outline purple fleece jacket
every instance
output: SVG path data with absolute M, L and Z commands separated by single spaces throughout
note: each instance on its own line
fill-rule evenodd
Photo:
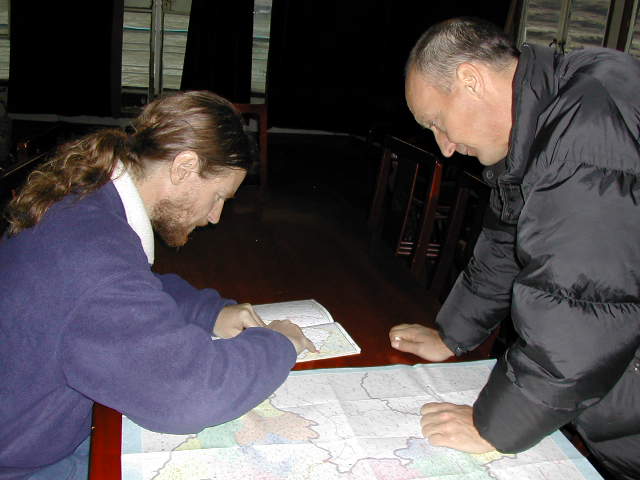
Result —
M 286 378 L 297 357 L 294 348 L 285 336 L 264 328 L 251 328 L 232 339 L 212 341 L 210 337 L 219 309 L 235 302 L 222 298 L 214 289 L 197 290 L 176 275 L 157 275 L 151 271 L 138 236 L 128 225 L 121 199 L 112 183 L 80 200 L 68 197 L 52 207 L 38 225 L 0 243 L 0 479 L 19 479 L 67 456 L 89 435 L 94 401 L 118 410 L 147 429 L 173 433 L 193 433 L 240 416 L 268 397 Z

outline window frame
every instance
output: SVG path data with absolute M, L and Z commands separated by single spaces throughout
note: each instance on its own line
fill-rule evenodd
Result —
M 135 6 L 124 6 L 124 12 L 145 13 L 151 15 L 149 31 L 149 79 L 147 88 L 121 84 L 123 110 L 134 109 L 160 95 L 167 89 L 164 84 L 164 38 L 166 34 L 165 27 L 165 15 L 169 14 L 190 15 L 191 3 L 188 11 L 172 10 L 170 0 L 149 0 L 149 7 Z M 264 103 L 266 96 L 266 74 L 268 63 L 272 0 L 257 0 L 254 9 L 254 25 L 252 39 L 251 103 Z M 267 9 L 268 26 L 258 29 L 257 24 L 258 15 L 265 15 Z M 256 44 L 263 44 L 262 49 L 256 48 Z M 260 58 L 260 53 L 265 51 L 264 58 Z
M 1 3 L 6 3 L 6 16 L 7 14 L 6 32 L 0 32 L 0 40 L 6 41 L 7 45 L 6 68 L 7 75 L 0 77 L 0 85 L 5 86 L 5 88 L 8 84 L 10 67 L 10 49 L 11 47 L 10 42 L 11 24 L 10 20 L 11 16 L 11 3 L 9 0 L 5 0 Z
M 639 0 L 609 0 L 609 5 L 602 42 L 601 46 L 629 52 L 635 31 Z M 559 11 L 559 22 L 556 33 L 551 45 L 555 44 L 557 50 L 563 51 L 569 36 L 569 25 L 573 4 L 573 0 L 561 0 Z M 522 45 L 525 40 L 526 24 L 529 2 L 531 0 L 513 0 L 520 4 L 518 19 L 518 27 L 516 39 L 518 45 Z

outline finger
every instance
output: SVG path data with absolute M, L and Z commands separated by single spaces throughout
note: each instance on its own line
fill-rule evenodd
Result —
M 391 329 L 391 331 L 403 329 L 411 325 L 406 323 L 402 323 L 400 324 L 394 325 Z
M 398 326 L 391 328 L 388 334 L 389 335 L 389 339 L 392 345 L 393 345 L 394 339 L 399 338 L 399 333 L 402 329 L 396 328 L 400 326 Z
M 436 446 L 443 446 L 447 447 L 451 446 L 447 440 L 449 439 L 444 435 L 439 433 L 435 433 L 427 435 L 425 435 L 423 431 L 423 433 L 424 437 L 428 440 L 431 445 Z
M 248 303 L 244 303 L 240 305 L 241 309 L 239 313 L 243 328 L 249 328 L 254 327 L 261 326 L 257 320 L 257 315 L 253 309 L 252 305 Z
M 390 338 L 412 326 L 413 325 L 409 324 L 403 323 L 404 324 L 399 324 L 394 326 L 390 329 L 389 334 Z
M 435 433 L 442 433 L 444 426 L 446 423 L 446 418 L 443 418 L 438 409 L 432 412 L 428 411 L 426 413 L 422 413 L 422 409 L 421 411 L 422 415 L 420 419 L 420 423 L 421 429 L 423 436 L 427 437 Z
M 319 351 L 313 342 L 310 341 L 305 335 L 304 337 L 304 344 L 307 349 L 310 352 L 314 353 L 318 353 Z
M 430 402 L 424 404 L 421 408 L 420 414 L 425 415 L 430 415 L 444 411 L 454 405 L 446 402 Z
M 391 340 L 391 346 L 395 349 L 401 351 L 410 353 L 418 355 L 421 347 L 420 343 L 409 341 L 411 340 L 403 339 L 400 335 L 395 335 Z
M 315 345 L 309 339 L 304 333 L 300 327 L 296 324 L 287 320 L 283 320 L 292 325 L 302 340 L 302 344 L 304 348 L 313 353 L 317 353 L 318 351 Z
M 290 320 L 286 319 L 277 319 L 271 321 L 270 324 L 274 324 L 285 325 L 293 323 Z
M 436 417 L 432 416 L 423 416 L 420 421 L 421 431 L 424 437 L 427 438 L 434 434 L 442 432 L 442 425 L 440 421 Z
M 265 327 L 266 325 L 264 321 L 262 319 L 255 311 L 252 306 L 250 311 L 253 319 L 255 323 L 255 326 L 260 327 Z

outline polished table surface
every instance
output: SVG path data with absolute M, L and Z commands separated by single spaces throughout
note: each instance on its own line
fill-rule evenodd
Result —
M 391 349 L 388 338 L 388 329 L 399 323 L 432 324 L 439 304 L 427 295 L 423 288 L 396 269 L 388 269 L 372 261 L 368 253 L 365 228 L 366 212 L 357 211 L 344 203 L 320 192 L 302 196 L 294 193 L 272 197 L 259 206 L 250 192 L 240 191 L 236 200 L 225 209 L 220 225 L 196 231 L 190 242 L 177 252 L 157 244 L 154 271 L 178 273 L 198 288 L 215 287 L 226 297 L 255 304 L 314 298 L 326 307 L 337 322 L 341 323 L 362 349 L 362 354 L 307 362 L 296 365 L 295 369 L 355 367 L 422 363 L 421 358 Z M 90 480 L 120 480 L 121 413 L 97 404 L 94 410 Z M 490 343 L 475 351 L 456 360 L 471 360 L 486 358 Z

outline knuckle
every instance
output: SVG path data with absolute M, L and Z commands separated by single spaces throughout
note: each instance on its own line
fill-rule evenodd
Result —
M 449 422 L 453 419 L 453 415 L 449 412 L 443 412 L 439 414 L 440 419 L 444 422 Z

